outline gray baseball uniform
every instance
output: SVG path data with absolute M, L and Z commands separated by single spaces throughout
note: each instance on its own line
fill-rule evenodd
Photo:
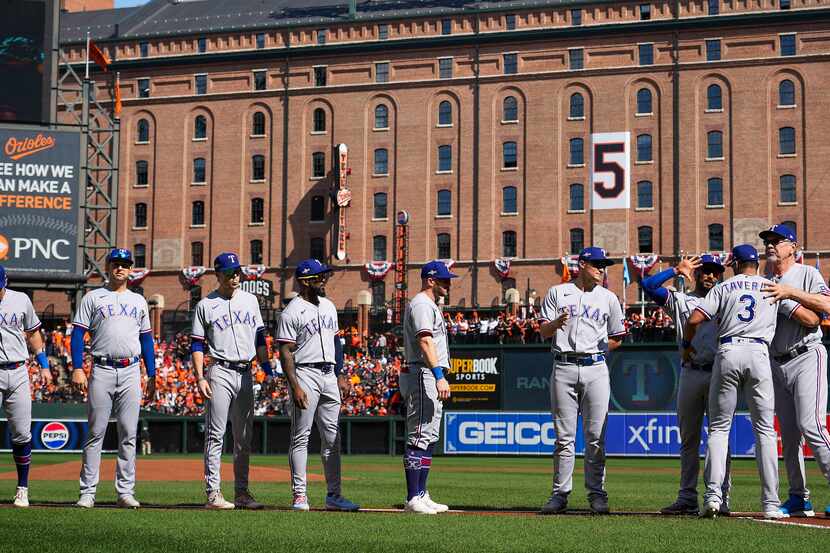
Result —
M 624 319 L 620 303 L 614 294 L 602 286 L 595 286 L 591 291 L 583 291 L 572 282 L 551 286 L 541 305 L 540 322 L 552 321 L 567 311 L 570 316 L 566 324 L 554 333 L 552 348 L 554 359 L 550 385 L 551 395 L 551 406 L 556 436 L 554 455 L 553 495 L 566 496 L 572 491 L 572 478 L 574 467 L 574 447 L 578 416 L 582 413 L 585 447 L 584 462 L 585 484 L 589 499 L 600 496 L 605 497 L 605 429 L 610 397 L 610 383 L 608 367 L 605 361 L 609 337 L 619 338 L 625 334 Z
M 427 449 L 429 445 L 438 442 L 442 415 L 442 403 L 438 396 L 435 377 L 423 356 L 419 343 L 420 335 L 431 334 L 439 366 L 449 368 L 449 353 L 445 322 L 440 307 L 422 291 L 410 301 L 405 312 L 403 334 L 407 365 L 401 372 L 399 380 L 400 391 L 406 405 L 407 445 L 423 450 Z
M 130 291 L 114 292 L 106 288 L 100 288 L 83 295 L 72 325 L 88 330 L 92 336 L 91 346 L 94 362 L 88 389 L 88 413 L 89 427 L 84 445 L 80 484 L 81 495 L 95 495 L 97 488 L 102 444 L 110 416 L 113 412 L 116 418 L 119 443 L 115 487 L 119 496 L 134 495 L 135 481 L 135 447 L 141 396 L 141 377 L 139 360 L 141 351 L 139 334 L 151 331 L 148 307 L 144 297 Z
M 0 402 L 9 422 L 12 444 L 25 444 L 31 440 L 31 396 L 28 369 L 24 362 L 29 358 L 26 333 L 36 331 L 41 325 L 30 300 L 26 294 L 6 288 L 0 304 L 0 367 Z
M 684 503 L 697 505 L 698 499 L 697 488 L 700 464 L 700 454 L 699 449 L 701 441 L 703 418 L 708 409 L 709 391 L 714 361 L 718 348 L 717 322 L 712 320 L 703 323 L 699 326 L 691 344 L 695 352 L 693 362 L 682 362 L 677 397 L 677 411 L 681 442 L 680 452 L 681 462 L 681 479 L 678 499 Z M 684 327 L 692 313 L 700 304 L 702 300 L 701 296 L 669 290 L 664 307 L 673 318 L 677 334 L 678 345 L 684 341 Z M 727 456 L 726 472 L 722 489 L 724 501 L 728 503 L 729 492 L 731 481 L 731 456 Z M 704 481 L 708 481 L 708 475 L 704 473 Z M 682 346 L 680 352 L 682 357 Z
M 704 495 L 705 502 L 723 503 L 722 488 L 725 479 L 729 432 L 737 402 L 739 389 L 743 390 L 750 412 L 755 438 L 756 460 L 761 481 L 761 501 L 764 512 L 776 510 L 779 506 L 778 485 L 777 437 L 774 426 L 774 399 L 768 347 L 774 335 L 778 313 L 788 318 L 801 306 L 797 303 L 787 300 L 772 304 L 764 296 L 760 289 L 768 280 L 760 276 L 740 274 L 716 285 L 696 308 L 710 320 L 717 318 L 719 346 L 714 365 L 709 398 L 709 430 L 708 451 L 706 459 L 707 489 Z
M 809 499 L 802 446 L 805 438 L 813 452 L 815 459 L 824 477 L 830 481 L 830 435 L 826 429 L 827 407 L 827 351 L 821 342 L 823 333 L 820 328 L 807 328 L 795 321 L 779 316 L 775 335 L 770 348 L 772 372 L 775 395 L 775 409 L 778 416 L 782 442 L 783 455 L 789 482 L 789 494 Z M 801 264 L 796 264 L 780 277 L 775 277 L 771 280 L 814 294 L 830 295 L 830 291 L 819 271 L 813 267 Z
M 318 297 L 319 305 L 314 305 L 299 295 L 291 301 L 282 313 L 277 334 L 277 342 L 296 344 L 294 358 L 296 373 L 301 387 L 306 393 L 308 404 L 306 409 L 299 409 L 292 401 L 291 418 L 291 439 L 289 455 L 293 494 L 305 496 L 307 488 L 306 470 L 307 466 L 308 440 L 315 420 L 321 437 L 321 455 L 329 494 L 341 495 L 341 466 L 339 421 L 341 398 L 337 380 L 334 370 L 335 360 L 334 339 L 339 329 L 336 306 L 325 297 Z
M 210 358 L 210 363 L 205 370 L 205 376 L 212 391 L 212 397 L 206 400 L 205 419 L 204 465 L 205 485 L 207 494 L 221 489 L 221 457 L 227 424 L 230 415 L 234 445 L 234 468 L 235 492 L 248 490 L 249 461 L 253 428 L 253 383 L 250 363 L 256 355 L 256 332 L 263 324 L 259 303 L 256 296 L 237 288 L 231 298 L 224 297 L 215 290 L 198 302 L 194 313 L 191 338 L 206 342 L 206 353 Z

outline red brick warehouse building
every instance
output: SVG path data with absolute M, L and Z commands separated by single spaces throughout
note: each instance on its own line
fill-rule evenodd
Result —
M 667 260 L 677 253 L 729 249 L 733 243 L 758 242 L 757 231 L 777 221 L 795 224 L 809 264 L 830 251 L 829 206 L 824 200 L 830 168 L 830 3 L 822 0 L 546 1 L 500 2 L 373 0 L 350 6 L 347 0 L 195 2 L 154 0 L 143 7 L 62 14 L 62 44 L 73 62 L 83 62 L 86 31 L 114 60 L 124 98 L 121 129 L 118 242 L 132 248 L 151 273 L 144 285 L 146 294 L 161 293 L 173 307 L 189 297 L 178 276 L 185 265 L 209 265 L 219 251 L 239 251 L 245 262 L 267 264 L 269 276 L 291 274 L 298 261 L 311 255 L 331 259 L 338 210 L 332 203 L 335 145 L 348 145 L 352 202 L 346 210 L 348 257 L 330 283 L 329 294 L 340 307 L 371 286 L 363 265 L 373 260 L 394 260 L 395 212 L 410 213 L 410 282 L 416 282 L 419 265 L 432 258 L 453 258 L 460 277 L 452 290 L 452 304 L 489 306 L 501 302 L 503 283 L 492 267 L 496 258 L 511 258 L 511 276 L 522 293 L 560 282 L 561 256 L 589 244 L 601 245 L 614 257 L 652 251 Z M 591 133 L 630 132 L 630 209 L 591 210 Z M 392 273 L 375 290 L 377 297 L 392 299 Z M 610 288 L 622 293 L 620 265 L 610 271 Z M 281 293 L 292 290 L 292 278 L 286 278 Z M 214 279 L 208 274 L 201 282 L 209 289 Z

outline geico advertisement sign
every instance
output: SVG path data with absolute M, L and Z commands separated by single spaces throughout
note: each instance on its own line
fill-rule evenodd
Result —
M 35 260 L 39 259 L 48 260 L 66 260 L 70 259 L 71 248 L 70 241 L 63 239 L 48 239 L 42 240 L 37 238 L 17 237 L 8 237 L 0 234 L 0 260 L 13 259 Z

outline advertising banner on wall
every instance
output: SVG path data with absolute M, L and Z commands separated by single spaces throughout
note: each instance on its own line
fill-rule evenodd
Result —
M 86 436 L 88 425 L 87 420 L 75 419 L 34 419 L 31 426 L 32 440 L 32 447 L 34 451 L 43 452 L 68 453 L 80 453 L 83 449 L 83 442 Z M 115 420 L 111 420 L 108 424 L 102 451 L 106 453 L 117 451 L 117 432 Z M 8 419 L 0 419 L 0 435 L 2 439 L 0 452 L 10 452 L 12 445 Z
M 501 357 L 498 351 L 466 351 L 454 353 L 450 360 L 450 366 L 446 376 L 450 386 L 451 395 L 445 406 L 449 409 L 499 409 L 501 405 Z
M 81 273 L 79 245 L 81 230 L 83 179 L 81 172 L 81 137 L 78 131 L 50 130 L 40 127 L 0 125 L 0 263 L 12 272 L 40 275 L 48 279 Z

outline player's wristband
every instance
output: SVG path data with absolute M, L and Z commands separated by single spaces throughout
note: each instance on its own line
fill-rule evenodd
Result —
M 684 349 L 687 349 L 691 347 L 691 342 L 687 340 L 682 340 L 681 345 Z
M 440 380 L 444 377 L 443 373 L 443 369 L 441 366 L 438 366 L 431 368 L 431 371 L 434 376 L 436 380 Z
M 36 359 L 38 363 L 42 369 L 50 369 L 47 357 L 45 353 L 46 352 L 41 351 L 36 355 Z

